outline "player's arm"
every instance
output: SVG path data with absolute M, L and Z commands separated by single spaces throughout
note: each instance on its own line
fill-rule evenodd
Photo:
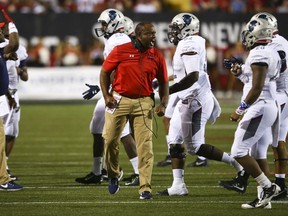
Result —
M 14 53 L 18 50 L 19 46 L 19 38 L 18 31 L 13 21 L 8 15 L 3 8 L 1 11 L 6 20 L 6 24 L 8 28 L 9 40 L 8 38 L 9 42 L 8 44 L 4 49 L 4 54 Z
M 245 99 L 241 102 L 240 106 L 236 109 L 234 113 L 232 113 L 230 117 L 231 121 L 238 121 L 241 115 L 245 114 L 244 113 L 250 106 L 252 104 L 257 100 L 261 93 L 265 82 L 266 74 L 268 65 L 265 63 L 253 63 L 251 66 L 253 76 L 252 85 L 252 86 Z
M 185 70 L 189 73 L 186 76 L 177 83 L 169 87 L 169 94 L 172 94 L 186 89 L 190 87 L 196 82 L 198 81 L 199 77 L 199 68 L 198 64 L 199 60 L 199 56 L 197 53 L 197 52 L 192 51 L 190 52 L 182 53 L 181 56 L 183 60 L 185 66 Z
M 15 68 L 17 69 L 17 73 L 22 81 L 27 81 L 28 79 L 28 70 L 26 64 L 26 60 L 22 60 L 21 62 L 20 60 L 20 64 L 19 67 Z
M 100 83 L 102 94 L 105 100 L 105 105 L 110 108 L 112 108 L 114 107 L 116 102 L 117 102 L 114 98 L 109 91 L 109 87 L 111 82 L 111 72 L 107 71 L 102 67 L 100 73 Z

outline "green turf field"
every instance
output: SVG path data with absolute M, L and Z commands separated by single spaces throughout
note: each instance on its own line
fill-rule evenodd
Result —
M 88 186 L 79 185 L 74 179 L 85 175 L 92 170 L 92 137 L 89 131 L 89 124 L 95 104 L 85 102 L 81 104 L 22 104 L 21 112 L 20 136 L 8 161 L 11 171 L 20 178 L 19 183 L 25 187 L 23 191 L 13 192 L 6 192 L 0 191 L 0 216 L 20 215 L 18 216 L 47 215 L 68 216 L 75 215 L 103 215 L 110 216 L 127 215 L 184 216 L 210 215 L 217 216 L 227 215 L 280 216 L 288 215 L 288 200 L 275 202 L 272 203 L 272 210 L 259 209 L 247 210 L 240 209 L 241 204 L 247 201 L 252 201 L 256 196 L 256 183 L 252 178 L 245 194 L 241 195 L 233 191 L 229 191 L 218 186 L 218 181 L 224 179 L 228 180 L 235 176 L 234 169 L 224 163 L 209 161 L 209 166 L 202 168 L 185 168 L 185 180 L 190 194 L 185 197 L 157 197 L 156 192 L 162 190 L 171 185 L 172 181 L 171 167 L 160 168 L 156 166 L 157 162 L 164 159 L 167 151 L 161 119 L 158 119 L 158 128 L 154 127 L 157 136 L 154 140 L 154 150 L 155 156 L 152 180 L 153 200 L 139 200 L 138 187 L 127 187 L 122 183 L 119 193 L 110 196 L 107 188 L 108 183 L 104 182 L 99 186 L 92 185 Z M 222 114 L 215 124 L 207 126 L 206 139 L 207 143 L 213 144 L 226 151 L 230 150 L 236 124 L 229 121 L 229 115 L 237 105 L 231 104 L 222 106 Z M 120 161 L 126 177 L 132 174 L 132 168 L 121 146 Z M 273 170 L 273 160 L 270 148 L 269 153 L 269 159 L 272 173 Z M 188 155 L 187 163 L 194 161 L 195 157 Z M 271 173 L 270 179 L 275 179 Z

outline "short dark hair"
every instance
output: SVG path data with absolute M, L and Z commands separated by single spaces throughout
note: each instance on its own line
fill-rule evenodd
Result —
M 141 22 L 138 24 L 137 25 L 135 29 L 135 35 L 137 35 L 141 34 L 141 33 L 147 24 L 148 25 L 154 25 L 150 22 Z

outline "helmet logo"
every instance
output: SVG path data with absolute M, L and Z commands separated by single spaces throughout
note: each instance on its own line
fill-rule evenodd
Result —
M 117 15 L 116 11 L 112 10 L 110 11 L 109 12 L 109 16 L 110 20 L 114 20 L 115 19 Z
M 251 21 L 248 28 L 250 33 L 251 32 L 252 32 L 256 26 L 257 22 L 258 21 L 252 20 L 254 21 Z
M 190 25 L 191 21 L 192 21 L 192 17 L 189 15 L 185 14 L 184 16 L 183 14 L 183 20 L 186 25 L 186 26 Z

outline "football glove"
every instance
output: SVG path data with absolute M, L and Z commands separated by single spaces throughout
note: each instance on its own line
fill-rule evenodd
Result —
M 83 97 L 83 99 L 88 100 L 95 96 L 100 90 L 99 86 L 97 85 L 90 85 L 86 83 L 85 85 L 89 87 L 89 89 L 82 93 Z
M 224 59 L 224 62 L 223 63 L 225 68 L 229 70 L 233 67 L 234 64 L 238 64 L 240 66 L 244 63 L 239 59 L 238 59 L 233 56 L 231 57 L 233 58 L 228 59 Z

